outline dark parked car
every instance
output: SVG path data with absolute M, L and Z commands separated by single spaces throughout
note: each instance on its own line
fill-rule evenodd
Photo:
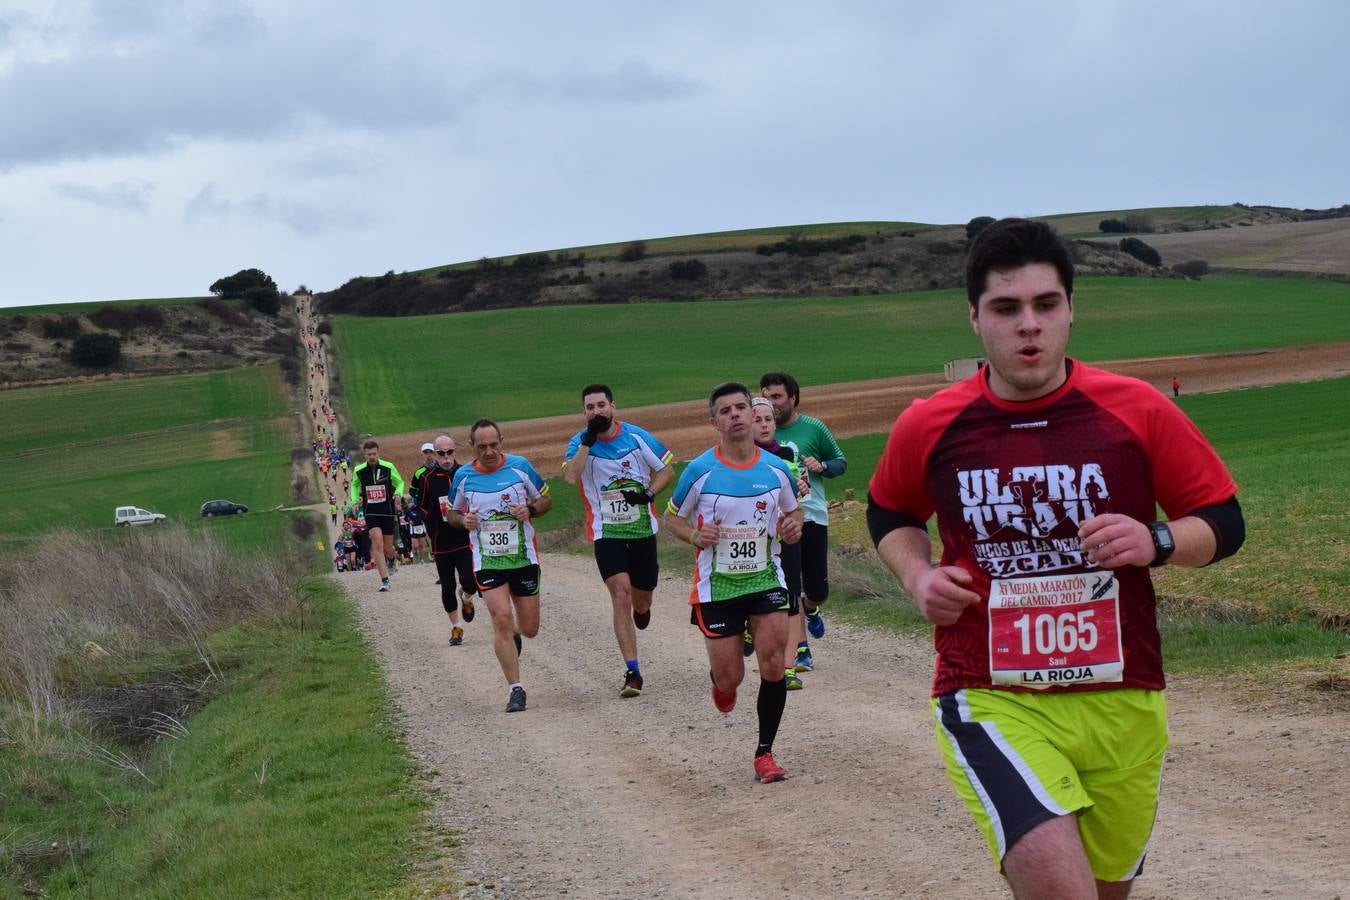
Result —
M 212 500 L 203 504 L 201 508 L 201 517 L 208 517 L 238 514 L 248 512 L 248 506 L 227 500 Z

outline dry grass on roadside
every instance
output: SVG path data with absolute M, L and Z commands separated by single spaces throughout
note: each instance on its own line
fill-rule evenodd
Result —
M 97 540 L 72 531 L 46 536 L 40 553 L 0 561 L 0 696 L 22 708 L 36 736 L 44 724 L 110 726 L 119 723 L 144 737 L 174 732 L 195 696 L 221 677 L 219 667 L 207 647 L 206 636 L 221 628 L 248 622 L 300 623 L 304 611 L 289 566 L 283 558 L 238 558 L 209 533 L 190 534 L 181 528 L 156 528 L 125 535 L 123 540 Z M 108 683 L 110 672 L 133 673 L 141 661 L 166 655 L 185 660 L 168 673 L 158 672 L 142 681 L 124 674 Z

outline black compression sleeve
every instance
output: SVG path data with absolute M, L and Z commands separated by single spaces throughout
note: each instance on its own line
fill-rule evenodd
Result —
M 1245 520 L 1236 495 L 1221 503 L 1200 507 L 1189 514 L 1202 519 L 1211 527 L 1216 539 L 1216 553 L 1207 565 L 1236 554 L 1245 540 Z
M 829 479 L 843 475 L 847 468 L 847 461 L 843 456 L 837 458 L 823 461 L 824 470 L 822 474 Z
M 882 539 L 891 532 L 903 527 L 913 527 L 926 531 L 926 523 L 912 516 L 897 512 L 878 505 L 869 492 L 866 518 L 871 537 L 875 545 L 879 545 Z

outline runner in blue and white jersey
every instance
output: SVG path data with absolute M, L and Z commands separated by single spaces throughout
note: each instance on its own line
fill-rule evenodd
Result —
M 477 584 L 493 620 L 494 650 L 509 685 L 508 713 L 526 709 L 526 693 L 518 675 L 522 637 L 535 638 L 539 628 L 539 566 L 532 519 L 549 511 L 552 503 L 548 488 L 526 459 L 503 452 L 500 428 L 492 420 L 480 419 L 470 428 L 469 437 L 475 456 L 474 462 L 457 470 L 451 486 L 449 524 L 467 529 Z
M 659 573 L 655 534 L 658 528 L 654 499 L 673 480 L 672 454 L 654 436 L 634 424 L 617 419 L 611 388 L 603 384 L 590 384 L 582 389 L 583 414 L 588 424 L 570 439 L 565 455 L 563 475 L 568 484 L 578 484 L 586 515 L 586 533 L 592 542 L 596 562 L 611 599 L 613 627 L 626 668 L 620 696 L 626 698 L 639 696 L 644 685 L 638 659 L 636 630 L 645 629 L 650 624 L 652 600 Z
M 780 542 L 794 543 L 800 540 L 802 521 L 795 479 L 784 461 L 754 445 L 751 427 L 753 414 L 749 389 L 741 383 L 727 383 L 714 388 L 709 403 L 711 422 L 720 437 L 717 445 L 691 462 L 680 477 L 664 518 L 671 533 L 697 547 L 691 621 L 703 633 L 711 668 L 713 703 L 724 714 L 734 708 L 737 688 L 745 676 L 740 639 L 748 623 L 753 636 L 761 680 L 758 699 L 759 737 L 754 763 L 755 777 L 763 782 L 782 781 L 787 773 L 773 759 L 772 748 L 787 700 L 782 657 L 786 643 L 789 600 L 780 559 Z

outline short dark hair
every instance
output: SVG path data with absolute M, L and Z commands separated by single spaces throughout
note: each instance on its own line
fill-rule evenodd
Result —
M 740 393 L 745 395 L 749 399 L 751 395 L 748 387 L 742 383 L 736 382 L 727 382 L 721 384 L 714 388 L 709 397 L 709 412 L 710 416 L 715 416 L 716 401 L 724 396 Z
M 1017 218 L 1004 218 L 990 225 L 977 236 L 968 253 L 965 278 L 969 304 L 977 308 L 979 298 L 986 288 L 989 271 L 1016 268 L 1034 263 L 1048 263 L 1056 269 L 1066 295 L 1071 298 L 1073 289 L 1074 269 L 1070 250 L 1052 227 L 1043 222 Z
M 608 401 L 612 403 L 613 399 L 612 391 L 608 385 L 601 383 L 589 384 L 582 388 L 581 393 L 581 398 L 584 404 L 586 396 L 596 393 L 603 393 Z
M 800 388 L 796 379 L 788 373 L 782 372 L 769 372 L 761 376 L 760 383 L 761 390 L 774 386 L 782 385 L 787 393 L 792 399 L 795 408 L 800 403 Z
M 480 418 L 471 425 L 468 433 L 469 435 L 470 445 L 474 444 L 474 440 L 477 430 L 487 427 L 492 427 L 496 432 L 498 438 L 500 441 L 501 433 L 499 425 L 493 420 L 486 418 Z
M 364 450 L 375 449 L 379 449 L 379 443 L 373 439 L 369 439 L 363 443 L 362 447 Z

